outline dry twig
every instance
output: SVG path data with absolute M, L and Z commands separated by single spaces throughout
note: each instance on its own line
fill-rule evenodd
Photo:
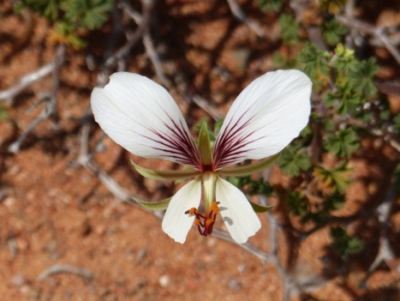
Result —
M 93 274 L 89 271 L 85 269 L 68 265 L 55 265 L 50 267 L 45 270 L 39 275 L 37 279 L 38 281 L 42 281 L 46 278 L 54 274 L 63 273 L 70 273 L 78 275 L 85 279 L 85 280 L 90 281 L 93 279 Z
M 264 33 L 260 26 L 254 22 L 248 19 L 246 15 L 241 9 L 239 5 L 236 0 L 227 0 L 230 9 L 233 15 L 239 20 L 245 24 L 260 37 L 264 37 Z
M 377 255 L 375 259 L 368 269 L 367 273 L 363 279 L 360 283 L 360 287 L 365 287 L 366 282 L 369 277 L 377 268 L 383 261 L 393 270 L 400 274 L 400 267 L 394 263 L 395 256 L 389 242 L 388 236 L 389 222 L 390 213 L 396 196 L 397 189 L 396 184 L 392 184 L 386 197 L 382 204 L 379 205 L 376 211 L 377 213 L 381 228 L 379 243 L 379 250 Z
M 51 117 L 56 113 L 57 99 L 57 94 L 59 86 L 60 78 L 60 69 L 64 62 L 65 58 L 66 45 L 61 44 L 57 47 L 55 56 L 54 60 L 52 64 L 53 66 L 52 70 L 53 74 L 53 84 L 51 93 L 50 98 L 46 103 L 46 105 L 40 113 L 32 123 L 28 127 L 20 137 L 13 143 L 9 146 L 8 150 L 15 154 L 19 152 L 21 145 L 26 138 L 29 133 L 42 121 Z
M 164 73 L 159 57 L 155 49 L 154 44 L 151 38 L 150 32 L 147 26 L 143 35 L 143 43 L 145 47 L 145 51 L 148 57 L 152 63 L 154 67 L 157 76 L 163 85 L 170 87 L 171 83 Z M 126 2 L 123 2 L 118 5 L 129 17 L 133 19 L 136 24 L 139 25 L 143 22 L 143 18 L 141 14 L 132 9 L 130 5 Z
M 39 70 L 33 72 L 22 77 L 21 78 L 17 84 L 13 86 L 6 90 L 0 92 L 0 101 L 12 99 L 22 92 L 25 89 L 36 82 L 42 79 L 48 75 L 52 72 L 53 72 L 55 66 L 54 61 L 53 62 L 40 68 Z
M 341 23 L 364 34 L 369 34 L 377 38 L 392 55 L 400 65 L 400 53 L 398 49 L 393 45 L 385 33 L 385 28 L 379 28 L 362 21 L 358 20 L 354 18 L 349 18 L 345 16 L 341 15 L 336 15 L 336 19 Z

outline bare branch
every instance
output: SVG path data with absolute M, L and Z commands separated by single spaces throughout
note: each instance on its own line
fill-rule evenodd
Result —
M 233 15 L 239 20 L 245 24 L 260 37 L 264 37 L 264 33 L 260 26 L 254 22 L 248 19 L 246 15 L 241 9 L 239 5 L 236 1 L 237 0 L 227 0 L 228 4 Z
M 22 77 L 21 78 L 17 84 L 4 91 L 0 91 L 0 101 L 5 100 L 12 99 L 19 94 L 25 89 L 36 82 L 42 79 L 51 73 L 54 69 L 54 62 L 51 63 L 42 67 L 38 70 L 26 75 Z
M 57 92 L 59 87 L 60 77 L 60 69 L 64 62 L 65 56 L 66 46 L 62 44 L 57 46 L 56 52 L 54 60 L 52 64 L 53 66 L 52 70 L 53 74 L 53 84 L 50 98 L 46 105 L 37 117 L 28 127 L 20 137 L 13 143 L 9 146 L 8 150 L 15 154 L 19 152 L 21 145 L 26 138 L 29 133 L 42 121 L 54 115 L 56 111 L 57 101 Z
M 384 28 L 378 28 L 370 24 L 361 21 L 354 18 L 348 18 L 342 15 L 336 15 L 336 19 L 341 23 L 353 29 L 355 29 L 365 34 L 369 34 L 380 40 L 382 43 L 392 55 L 400 65 L 400 53 L 391 43 L 387 36 L 384 34 L 385 30 Z
M 224 118 L 223 114 L 220 112 L 219 108 L 214 105 L 207 100 L 198 95 L 194 95 L 192 98 L 192 99 L 195 103 L 212 117 L 216 121 Z
M 363 279 L 360 283 L 361 288 L 366 286 L 366 282 L 369 277 L 377 268 L 383 261 L 393 270 L 400 274 L 398 267 L 391 264 L 394 262 L 395 256 L 389 242 L 388 236 L 389 220 L 391 209 L 396 198 L 397 187 L 395 183 L 393 183 L 390 188 L 388 193 L 383 203 L 379 205 L 376 211 L 378 215 L 379 223 L 380 221 L 381 230 L 379 244 L 379 250 L 377 255 L 375 259 L 369 268 L 367 273 Z
M 143 43 L 145 47 L 145 51 L 148 57 L 152 63 L 154 67 L 156 74 L 159 79 L 165 86 L 169 87 L 171 84 L 170 80 L 165 76 L 159 57 L 154 47 L 153 41 L 152 41 L 149 29 L 147 27 L 143 35 Z M 132 9 L 128 3 L 123 2 L 118 5 L 129 17 L 133 19 L 136 24 L 139 25 L 143 22 L 143 18 L 141 14 Z

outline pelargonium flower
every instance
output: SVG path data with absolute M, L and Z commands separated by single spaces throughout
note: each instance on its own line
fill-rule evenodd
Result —
M 220 213 L 231 236 L 238 243 L 244 243 L 261 228 L 261 224 L 253 208 L 261 208 L 251 203 L 239 189 L 220 176 L 243 176 L 252 174 L 266 167 L 278 157 L 280 151 L 292 141 L 308 123 L 310 108 L 311 80 L 303 73 L 297 70 L 279 71 L 265 73 L 246 87 L 233 103 L 224 121 L 212 149 L 206 125 L 201 127 L 197 146 L 192 137 L 186 123 L 177 105 L 170 95 L 162 86 L 141 75 L 124 72 L 119 72 L 112 75 L 109 83 L 103 89 L 95 88 L 91 96 L 91 104 L 95 119 L 101 127 L 114 141 L 133 154 L 146 158 L 159 158 L 179 163 L 188 166 L 190 170 L 174 171 L 155 171 L 134 165 L 137 171 L 144 176 L 156 179 L 169 180 L 192 179 L 171 198 L 157 203 L 140 202 L 144 207 L 167 210 L 162 223 L 162 230 L 177 242 L 184 243 L 193 222 L 198 227 L 199 233 L 205 236 L 211 234 L 218 213 Z M 229 166 L 247 160 L 258 160 L 268 157 L 272 158 L 254 164 L 236 167 Z M 199 208 L 202 198 L 204 203 L 204 212 L 200 212 Z

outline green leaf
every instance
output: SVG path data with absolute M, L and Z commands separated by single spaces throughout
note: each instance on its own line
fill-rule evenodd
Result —
M 249 176 L 245 177 L 228 177 L 227 180 L 234 185 L 240 189 L 243 190 L 244 193 L 248 195 L 263 195 L 267 197 L 271 196 L 274 190 L 274 188 L 268 181 L 264 181 L 264 179 L 262 178 L 258 178 L 258 180 L 254 180 Z
M 165 210 L 167 209 L 171 199 L 173 198 L 171 197 L 158 202 L 149 202 L 137 199 L 138 198 L 133 197 L 133 199 L 137 202 L 143 207 L 150 210 Z
M 356 254 L 362 251 L 363 245 L 362 241 L 358 238 L 347 234 L 344 228 L 340 227 L 331 227 L 330 233 L 333 238 L 332 247 L 344 261 L 350 255 Z
M 368 98 L 376 95 L 377 91 L 377 88 L 373 80 L 373 78 L 378 72 L 380 68 L 376 63 L 375 58 L 371 58 L 366 61 L 358 62 L 356 70 L 350 70 L 348 73 L 348 78 L 354 89 L 354 91 Z
M 349 126 L 346 130 L 341 130 L 335 134 L 328 136 L 324 142 L 324 147 L 329 151 L 340 157 L 350 158 L 352 151 L 356 151 L 359 147 L 359 139 L 355 131 Z
M 210 131 L 206 122 L 203 122 L 202 126 L 200 130 L 198 141 L 198 146 L 202 164 L 206 166 L 211 166 L 213 161 L 212 156 L 211 143 L 210 145 L 209 133 Z
M 288 191 L 285 203 L 289 211 L 293 213 L 296 216 L 304 216 L 307 212 L 308 207 L 308 203 L 306 197 L 305 197 L 303 192 L 295 191 Z
M 224 120 L 225 119 L 221 119 L 217 121 L 216 122 L 214 126 L 214 137 L 217 137 L 223 124 Z
M 1 104 L 0 102 L 0 121 L 4 121 L 8 119 L 9 117 L 7 109 L 4 108 Z
M 241 177 L 249 175 L 251 175 L 264 169 L 274 163 L 279 157 L 281 153 L 279 153 L 265 160 L 258 163 L 247 165 L 236 167 L 229 167 L 218 170 L 216 172 L 221 175 L 237 177 Z
M 298 32 L 300 27 L 299 26 L 298 22 L 295 21 L 294 17 L 288 14 L 282 14 L 280 18 L 279 19 L 278 23 L 281 30 L 281 36 L 285 44 L 286 43 L 291 43 L 299 40 Z
M 325 75 L 329 73 L 329 67 L 327 61 L 328 58 L 330 58 L 329 53 L 325 52 L 318 51 L 316 44 L 311 44 L 303 48 L 298 57 L 299 61 L 305 64 L 303 68 L 304 72 L 311 76 L 311 77 L 315 77 L 319 74 Z
M 358 93 L 353 93 L 353 87 L 347 81 L 344 86 L 336 85 L 336 89 L 335 93 L 329 91 L 324 99 L 327 107 L 333 107 L 338 101 L 338 106 L 336 107 L 335 112 L 341 115 L 345 115 L 349 113 L 355 113 L 358 107 L 363 104 L 364 100 Z
M 64 18 L 72 23 L 76 23 L 78 27 L 91 29 L 91 30 L 100 28 L 104 23 L 107 19 L 107 14 L 112 8 L 113 0 L 63 0 L 60 5 L 61 10 L 65 12 Z
M 41 15 L 53 21 L 54 21 L 58 19 L 58 12 L 60 0 L 22 0 L 16 5 L 15 10 L 16 12 L 20 12 L 24 7 L 28 7 L 34 11 L 39 13 Z
M 332 19 L 332 20 L 324 22 L 321 27 L 324 39 L 328 45 L 335 45 L 339 43 L 343 35 L 344 35 L 348 32 L 347 27 L 337 22 L 336 19 Z
M 277 163 L 277 165 L 281 167 L 283 173 L 290 176 L 294 176 L 299 175 L 301 170 L 305 171 L 311 166 L 310 159 L 307 153 L 304 149 L 299 148 L 298 146 L 290 145 L 282 152 L 282 155 Z
M 260 213 L 266 212 L 270 210 L 274 207 L 275 207 L 275 205 L 265 206 L 260 205 L 252 202 L 250 201 L 249 201 L 252 207 L 255 212 Z
M 172 180 L 170 181 L 181 180 L 191 178 L 192 178 L 200 174 L 201 172 L 197 170 L 171 171 L 158 171 L 144 168 L 137 165 L 132 161 L 131 162 L 134 166 L 135 169 L 143 176 L 149 178 L 160 180 Z
M 331 14 L 336 14 L 340 12 L 346 1 L 347 0 L 320 0 L 320 1 L 322 8 L 322 9 L 326 10 Z
M 335 49 L 335 54 L 331 62 L 331 63 L 338 71 L 343 72 L 346 74 L 350 71 L 357 71 L 358 63 L 355 59 L 354 56 L 354 50 L 345 48 L 342 44 L 338 44 Z
M 280 10 L 282 6 L 282 0 L 257 0 L 257 3 L 261 10 L 264 11 L 271 11 L 276 12 Z
M 354 170 L 347 167 L 347 162 L 343 162 L 343 163 L 336 167 L 332 169 L 328 169 L 323 167 L 316 167 L 314 170 L 313 175 L 318 178 L 323 182 L 325 188 L 332 189 L 334 193 L 337 192 L 342 193 L 350 186 L 351 182 L 349 178 L 349 174 Z M 332 195 L 333 199 L 327 200 L 331 202 L 339 199 L 338 195 Z
M 338 210 L 340 210 L 343 206 L 346 200 L 344 195 L 340 193 L 341 192 L 343 192 L 343 188 L 339 189 L 341 190 L 338 189 L 339 192 L 337 192 L 334 193 L 330 195 L 328 195 L 324 202 L 323 207 L 324 212 L 328 212 Z M 349 180 L 348 185 L 345 187 L 349 186 L 350 182 Z M 344 185 L 341 186 L 344 187 Z
M 273 56 L 271 66 L 272 69 L 298 69 L 298 62 L 296 57 L 292 58 L 284 55 L 282 55 L 277 52 L 273 54 Z

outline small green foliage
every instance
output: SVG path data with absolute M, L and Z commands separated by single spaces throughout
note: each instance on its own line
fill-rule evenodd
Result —
M 394 116 L 393 120 L 394 124 L 394 130 L 397 132 L 395 133 L 400 133 L 400 114 L 398 113 Z
M 356 151 L 359 146 L 359 139 L 356 133 L 353 128 L 349 127 L 344 130 L 339 130 L 336 134 L 330 135 L 326 138 L 324 145 L 325 149 L 331 152 L 340 157 L 350 158 L 352 151 Z
M 281 36 L 284 42 L 284 43 L 289 44 L 295 42 L 299 40 L 298 32 L 300 27 L 299 26 L 298 22 L 296 22 L 293 16 L 286 14 L 282 14 L 279 19 L 279 24 L 281 31 Z
M 58 11 L 61 0 L 21 0 L 14 8 L 16 12 L 20 12 L 24 7 L 28 7 L 35 11 L 39 13 L 43 16 L 53 21 L 57 20 L 59 12 Z
M 266 11 L 271 11 L 276 12 L 280 10 L 282 6 L 282 0 L 257 0 L 257 3 L 261 10 L 265 12 Z
M 345 162 L 332 169 L 328 169 L 323 167 L 316 167 L 314 170 L 313 175 L 321 180 L 325 189 L 331 190 L 335 193 L 343 193 L 347 187 L 348 188 L 351 183 L 351 181 L 348 176 L 353 170 L 347 167 L 347 162 Z M 337 195 L 335 197 L 337 200 Z
M 305 197 L 303 192 L 295 191 L 289 191 L 287 194 L 286 200 L 285 204 L 289 211 L 293 213 L 296 216 L 304 216 L 307 212 L 308 207 L 308 203 L 306 197 Z
M 274 53 L 272 60 L 271 68 L 282 69 L 295 69 L 298 67 L 298 63 L 297 58 L 291 58 L 284 55 L 282 55 L 278 53 Z
M 318 51 L 316 44 L 311 44 L 303 48 L 298 57 L 299 61 L 305 64 L 303 67 L 304 72 L 308 74 L 310 77 L 315 78 L 319 74 L 325 75 L 329 73 L 329 67 L 327 61 L 328 58 L 330 58 L 329 53 L 324 51 Z
M 345 48 L 342 44 L 338 44 L 335 49 L 335 55 L 332 59 L 331 63 L 339 72 L 343 72 L 347 74 L 350 70 L 352 71 L 356 71 L 358 65 L 356 60 L 354 58 L 354 50 L 349 49 Z
M 332 227 L 330 231 L 331 237 L 334 239 L 331 245 L 334 251 L 340 256 L 342 260 L 346 260 L 350 254 L 351 255 L 356 254 L 362 251 L 363 247 L 362 241 L 358 238 L 347 234 L 344 228 L 340 227 Z
M 221 119 L 217 121 L 216 122 L 214 126 L 214 137 L 217 137 L 221 129 L 222 125 L 224 121 L 224 119 Z
M 294 176 L 299 175 L 301 170 L 306 170 L 310 167 L 311 163 L 310 164 L 310 159 L 306 151 L 298 146 L 294 145 L 290 145 L 283 151 L 281 156 L 277 162 L 277 165 L 281 167 L 283 173 L 290 176 Z
M 68 20 L 72 24 L 77 24 L 78 27 L 83 28 L 87 28 L 91 30 L 100 28 L 104 23 L 107 19 L 107 13 L 111 10 L 113 1 L 109 0 L 70 0 L 66 1 L 62 1 L 59 8 L 65 12 L 64 19 Z
M 329 13 L 334 14 L 339 13 L 346 2 L 346 0 L 320 0 L 322 8 L 323 9 L 328 11 Z
M 324 22 L 321 27 L 323 33 L 323 37 L 325 41 L 328 45 L 335 45 L 340 42 L 342 36 L 346 34 L 348 30 L 347 31 L 347 27 L 337 22 L 336 19 L 332 19 L 332 20 Z
M 264 181 L 261 177 L 257 180 L 252 180 L 250 176 L 245 176 L 247 177 L 228 177 L 228 181 L 235 185 L 237 187 L 244 190 L 245 193 L 249 195 L 264 195 L 268 197 L 271 196 L 272 192 L 273 192 L 273 188 L 268 181 Z
M 8 112 L 1 104 L 0 102 L 0 121 L 3 120 L 3 121 L 8 119 Z
M 325 97 L 326 107 L 330 107 L 334 106 L 337 101 L 339 106 L 336 107 L 335 112 L 341 115 L 345 115 L 349 113 L 355 113 L 358 106 L 362 104 L 364 100 L 358 93 L 353 93 L 353 87 L 347 82 L 342 86 L 337 84 L 335 93 L 329 91 Z
M 44 0 L 21 0 L 15 10 L 20 12 L 23 8 L 27 7 L 45 17 L 54 23 L 54 31 L 49 35 L 48 40 L 54 43 L 64 43 L 72 45 L 76 49 L 82 48 L 86 46 L 85 42 L 78 37 L 76 32 L 80 29 L 91 29 L 89 30 L 99 29 L 107 21 L 108 13 L 112 8 L 114 0 L 52 0 L 48 1 Z
M 338 189 L 338 192 L 336 192 L 328 196 L 327 197 L 324 202 L 323 206 L 323 210 L 324 212 L 328 212 L 336 210 L 340 210 L 343 206 L 346 200 L 345 196 L 342 194 L 340 193 L 343 191 Z M 346 185 L 348 186 L 350 185 L 350 181 L 348 180 L 346 180 Z
M 376 85 L 374 83 L 373 78 L 379 70 L 379 66 L 377 66 L 375 58 L 369 58 L 371 59 L 357 63 L 357 67 L 349 71 L 348 76 L 350 82 L 354 88 L 355 92 L 365 96 L 367 98 L 371 97 L 376 95 L 377 91 Z

